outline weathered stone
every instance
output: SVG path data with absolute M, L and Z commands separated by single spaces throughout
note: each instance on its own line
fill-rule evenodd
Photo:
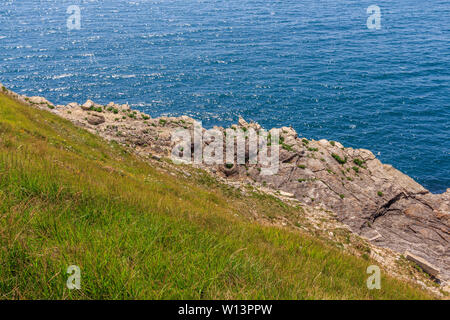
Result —
M 93 101 L 89 100 L 88 100 L 80 107 L 84 110 L 88 110 L 92 107 L 94 107 L 95 103 Z
M 287 137 L 291 137 L 295 139 L 298 137 L 297 132 L 291 127 L 282 127 L 281 129 L 282 135 Z
M 92 125 L 97 125 L 101 124 L 105 122 L 105 117 L 101 115 L 92 115 L 87 118 L 87 122 Z
M 280 195 L 286 197 L 292 197 L 290 198 L 294 197 L 294 194 L 292 193 L 287 192 L 283 191 L 279 191 Z
M 239 117 L 238 124 L 242 127 L 247 127 L 248 125 L 248 123 L 241 117 Z
M 75 108 L 79 107 L 79 104 L 74 102 L 70 103 L 65 107 L 71 108 Z
M 42 97 L 36 96 L 32 96 L 34 97 L 30 97 L 29 100 L 31 103 L 38 104 L 44 104 L 53 106 L 53 104 L 51 103 L 46 99 Z
M 405 251 L 405 258 L 415 263 L 421 267 L 425 272 L 437 278 L 440 272 L 440 270 L 436 267 L 431 264 L 424 259 L 409 252 L 410 251 Z

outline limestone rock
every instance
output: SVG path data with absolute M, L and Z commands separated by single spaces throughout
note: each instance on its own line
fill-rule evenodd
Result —
M 75 108 L 79 107 L 79 104 L 74 102 L 70 103 L 65 107 L 71 108 Z
M 46 99 L 42 97 L 36 96 L 32 96 L 34 97 L 30 97 L 29 100 L 31 103 L 38 104 L 42 104 L 49 105 L 53 106 L 53 104 L 51 103 Z
M 248 125 L 248 123 L 241 117 L 239 117 L 238 122 L 239 126 L 243 127 L 247 127 Z
M 92 125 L 97 125 L 101 124 L 105 122 L 105 117 L 101 115 L 92 115 L 87 118 L 88 123 Z
M 414 262 L 421 267 L 424 271 L 433 276 L 437 278 L 440 272 L 440 270 L 436 267 L 431 264 L 424 259 L 411 253 L 407 250 L 405 253 L 406 260 L 407 259 Z
M 88 100 L 80 107 L 84 110 L 89 110 L 92 106 L 93 108 L 95 104 L 92 100 Z

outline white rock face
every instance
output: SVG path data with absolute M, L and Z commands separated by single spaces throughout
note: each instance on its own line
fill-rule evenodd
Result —
M 297 133 L 293 128 L 289 127 L 282 127 L 281 130 L 283 135 L 285 135 L 289 137 L 297 138 L 298 137 Z
M 81 109 L 87 110 L 94 106 L 96 104 L 91 100 L 87 100 L 81 107 L 83 108 Z
M 79 104 L 74 102 L 70 103 L 66 106 L 70 108 L 75 108 L 79 107 Z
M 241 117 L 239 117 L 238 124 L 243 127 L 249 126 L 248 125 L 248 123 Z
M 280 191 L 280 195 L 286 197 L 294 197 L 294 194 L 282 191 Z

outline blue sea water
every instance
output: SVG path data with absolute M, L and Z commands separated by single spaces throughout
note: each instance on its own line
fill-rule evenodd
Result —
M 82 102 L 89 98 L 101 103 L 115 102 L 127 103 L 153 116 L 186 114 L 203 121 L 204 126 L 228 125 L 236 121 L 239 115 L 258 122 L 267 128 L 292 125 L 303 137 L 318 139 L 324 138 L 342 142 L 345 146 L 371 149 L 384 163 L 389 163 L 412 177 L 433 192 L 443 192 L 450 184 L 450 1 L 440 0 L 356 1 L 348 0 L 135 0 L 3 0 L 0 5 L 0 81 L 14 91 L 29 95 L 41 95 L 56 103 Z M 71 4 L 81 7 L 81 30 L 68 30 L 66 10 Z M 366 24 L 368 16 L 366 10 L 371 4 L 381 7 L 381 30 L 369 30 Z

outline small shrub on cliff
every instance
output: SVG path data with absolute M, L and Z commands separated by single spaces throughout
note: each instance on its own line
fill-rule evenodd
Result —
M 95 111 L 100 113 L 102 112 L 102 108 L 100 107 L 96 107 L 92 106 L 88 109 L 91 111 Z
M 288 145 L 283 143 L 282 145 L 283 149 L 287 150 L 288 151 L 292 151 L 292 149 L 293 151 L 292 146 Z
M 344 164 L 347 162 L 347 157 L 344 158 L 346 159 L 343 159 L 338 155 L 334 153 L 333 152 L 332 156 L 337 162 L 343 165 Z
M 356 158 L 353 160 L 354 163 L 360 167 L 362 167 L 364 163 L 364 161 L 360 159 Z

